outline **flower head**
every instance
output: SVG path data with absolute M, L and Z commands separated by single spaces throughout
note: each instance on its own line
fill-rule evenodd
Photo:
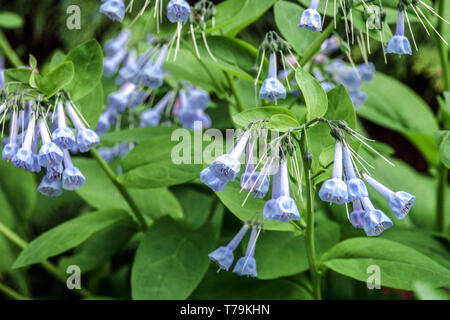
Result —
M 389 228 L 393 225 L 392 221 L 380 210 L 375 209 L 368 197 L 361 199 L 366 213 L 363 220 L 363 227 L 368 237 L 369 236 L 376 236 L 380 234 L 385 230 Z
M 22 147 L 18 149 L 17 153 L 12 157 L 12 162 L 16 167 L 24 169 L 28 171 L 32 170 L 34 162 L 33 157 L 33 153 L 31 149 L 32 145 L 33 137 L 35 129 L 35 117 L 33 113 L 30 117 L 27 128 L 26 133 Z
M 182 22 L 186 21 L 189 17 L 191 9 L 190 10 L 190 5 L 184 0 L 170 0 L 167 6 L 167 16 L 170 22 L 174 23 L 177 22 Z
M 107 54 L 112 56 L 123 48 L 124 48 L 127 43 L 131 38 L 131 31 L 127 29 L 123 29 L 116 38 L 111 39 L 107 41 L 106 42 L 104 46 L 105 51 Z
M 122 22 L 123 19 L 125 14 L 125 6 L 123 0 L 106 0 L 100 7 L 99 11 L 104 14 L 108 16 L 111 20 L 115 20 L 121 22 Z
M 364 211 L 360 200 L 355 200 L 352 202 L 353 206 L 353 210 L 351 214 L 350 215 L 350 222 L 352 223 L 353 227 L 359 229 L 363 229 L 364 227 L 364 217 L 366 213 L 366 211 Z
M 38 191 L 42 194 L 51 197 L 56 197 L 61 195 L 62 193 L 61 182 L 59 178 L 54 179 L 50 179 L 46 176 L 44 176 L 39 186 L 38 187 Z
M 154 64 L 149 61 L 143 71 L 141 75 L 140 79 L 143 85 L 153 89 L 157 89 L 162 86 L 163 82 L 164 73 L 162 68 L 168 49 L 167 45 L 164 45 L 161 50 Z
M 386 48 L 386 53 L 394 53 L 400 55 L 409 54 L 407 55 L 412 55 L 412 51 L 410 43 L 408 39 L 404 34 L 404 10 L 399 8 L 397 18 L 397 24 L 396 33 L 390 40 Z
M 271 101 L 277 100 L 278 99 L 282 99 L 286 98 L 286 89 L 283 85 L 277 78 L 277 66 L 276 53 L 272 53 L 270 57 L 269 69 L 268 76 L 264 81 L 261 87 L 259 94 L 260 99 L 265 99 Z
M 257 226 L 255 222 L 252 229 L 245 256 L 240 258 L 236 263 L 235 268 L 234 266 L 233 272 L 241 276 L 257 277 L 256 262 L 254 255 L 256 242 L 260 232 L 260 226 Z
M 47 125 L 44 119 L 39 119 L 38 124 L 40 134 L 42 142 L 43 143 L 39 151 L 38 158 L 39 164 L 44 167 L 48 167 L 55 166 L 60 164 L 63 158 L 63 152 L 56 144 L 52 142 L 48 130 Z
M 298 24 L 298 27 L 303 28 L 305 28 L 311 31 L 322 31 L 322 19 L 320 14 L 317 10 L 319 2 L 319 0 L 311 0 L 309 8 L 303 11 L 300 20 Z
M 2 159 L 7 161 L 11 161 L 11 160 L 17 152 L 19 148 L 19 146 L 17 143 L 17 137 L 19 125 L 18 121 L 18 117 L 16 112 L 13 112 L 12 117 L 11 115 L 10 130 L 10 138 L 8 143 L 3 147 L 2 154 Z
M 347 189 L 347 201 L 351 201 L 363 198 L 364 197 L 368 197 L 368 192 L 365 183 L 360 179 L 356 177 L 355 171 L 353 165 L 350 150 L 346 144 L 342 146 L 343 154 L 343 158 L 345 170 Z
M 347 191 L 347 187 L 346 183 L 342 179 L 342 143 L 337 140 L 335 147 L 335 153 L 334 160 L 333 173 L 332 178 L 325 181 L 322 185 L 319 191 L 319 196 L 322 201 L 329 202 L 333 202 L 337 204 L 342 204 L 347 202 L 348 195 Z
M 71 103 L 66 103 L 66 109 L 68 114 L 71 120 L 77 131 L 77 148 L 82 152 L 86 152 L 95 147 L 99 144 L 100 139 L 96 132 L 90 129 L 85 127 L 81 120 L 75 111 Z

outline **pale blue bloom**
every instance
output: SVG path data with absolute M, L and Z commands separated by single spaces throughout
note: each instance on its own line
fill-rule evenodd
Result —
M 117 112 L 121 112 L 125 110 L 129 104 L 130 100 L 130 98 L 136 87 L 135 83 L 128 82 L 124 84 L 123 84 L 119 90 L 119 91 L 109 94 L 108 99 L 109 107 L 114 108 Z
M 369 198 L 365 198 L 361 199 L 366 213 L 363 220 L 363 227 L 368 237 L 369 236 L 376 236 L 380 234 L 385 230 L 389 228 L 393 225 L 392 221 L 380 210 L 375 209 L 371 202 Z
M 112 56 L 125 47 L 128 42 L 131 38 L 132 35 L 130 30 L 126 29 L 123 29 L 116 38 L 111 39 L 107 41 L 106 42 L 104 46 L 105 51 L 107 54 Z
M 56 166 L 62 162 L 63 156 L 63 152 L 56 144 L 52 142 L 44 119 L 39 119 L 38 124 L 40 135 L 42 141 L 42 145 L 39 151 L 38 156 L 39 165 L 45 167 L 49 167 Z
M 34 160 L 33 159 L 33 153 L 31 149 L 32 145 L 33 137 L 35 130 L 35 118 L 33 113 L 29 119 L 25 137 L 24 141 L 22 146 L 12 158 L 12 162 L 16 167 L 30 171 L 33 169 Z
M 85 182 L 85 178 L 79 169 L 73 165 L 69 152 L 66 150 L 64 150 L 64 164 L 65 168 L 63 172 L 62 181 L 62 185 L 65 190 L 74 190 L 82 187 Z
M 163 82 L 164 73 L 162 68 L 168 49 L 167 45 L 164 45 L 161 49 L 157 58 L 157 59 L 153 65 L 149 60 L 140 77 L 140 81 L 141 81 L 143 85 L 153 89 L 157 89 L 162 86 Z
M 167 16 L 170 22 L 174 23 L 177 22 L 182 22 L 186 21 L 189 17 L 190 13 L 190 5 L 184 0 L 170 0 L 167 6 Z
M 82 152 L 86 152 L 98 145 L 100 140 L 98 135 L 93 130 L 86 128 L 77 114 L 73 108 L 72 104 L 69 101 L 66 105 L 66 109 L 69 116 L 71 120 L 77 131 L 77 136 L 76 145 L 78 150 Z
M 168 92 L 155 106 L 154 108 L 148 109 L 144 111 L 141 115 L 140 126 L 157 126 L 160 122 L 161 118 L 161 114 L 163 111 L 174 97 L 174 93 L 172 92 Z
M 311 0 L 309 8 L 303 11 L 300 20 L 298 24 L 298 27 L 303 28 L 305 28 L 312 31 L 322 31 L 322 19 L 320 14 L 317 9 L 319 4 L 319 0 Z
M 396 33 L 390 40 L 386 48 L 386 53 L 394 53 L 400 55 L 406 55 L 404 54 L 412 55 L 412 51 L 410 43 L 408 39 L 404 34 L 404 10 L 398 10 L 397 21 Z
M 16 112 L 13 112 L 10 122 L 10 135 L 9 142 L 3 147 L 2 154 L 2 159 L 6 161 L 11 161 L 11 160 L 17 152 L 19 148 L 19 146 L 17 143 L 17 137 L 19 125 L 18 120 L 18 116 Z
M 209 254 L 208 257 L 213 261 L 218 264 L 220 269 L 223 269 L 228 271 L 233 262 L 234 258 L 234 254 L 233 253 L 247 232 L 249 228 L 249 221 L 243 225 L 239 231 L 235 236 L 226 246 L 222 246 L 217 249 Z
M 201 171 L 200 176 L 200 180 L 206 185 L 214 191 L 224 191 L 225 188 L 228 182 L 229 181 L 223 178 L 219 177 L 218 177 L 213 173 L 209 167 Z
M 343 162 L 342 155 L 342 143 L 337 140 L 335 147 L 335 152 L 333 170 L 333 174 L 331 179 L 325 181 L 322 185 L 319 191 L 319 196 L 322 201 L 329 202 L 333 202 L 337 204 L 342 204 L 346 202 L 348 197 L 347 187 L 346 183 L 342 179 L 342 166 Z
M 260 99 L 265 99 L 271 101 L 277 100 L 278 99 L 282 99 L 286 98 L 286 90 L 282 83 L 277 79 L 277 64 L 276 53 L 272 53 L 270 57 L 268 76 L 264 81 L 261 87 L 259 94 Z
M 366 197 L 368 197 L 368 193 L 367 188 L 364 182 L 356 176 L 352 160 L 350 151 L 347 145 L 343 145 L 342 148 L 346 179 L 347 189 L 347 200 L 348 202 Z
M 363 229 L 364 227 L 364 217 L 366 213 L 363 209 L 362 205 L 360 200 L 356 200 L 352 202 L 353 206 L 353 210 L 351 214 L 350 215 L 350 222 L 352 223 L 353 227 L 359 229 Z
M 100 7 L 99 11 L 104 14 L 108 16 L 111 20 L 115 20 L 121 22 L 122 22 L 123 19 L 125 14 L 125 8 L 124 1 L 122 0 L 106 0 Z
M 103 65 L 103 71 L 104 75 L 109 76 L 111 76 L 115 74 L 119 68 L 119 67 L 126 55 L 127 54 L 125 49 L 121 49 L 123 50 L 120 50 L 112 56 L 106 57 L 104 58 Z
M 233 272 L 241 276 L 257 277 L 256 261 L 254 257 L 255 247 L 256 243 L 259 233 L 259 228 L 254 225 L 252 229 L 245 256 L 240 258 L 237 262 L 233 270 Z
M 42 194 L 51 197 L 56 197 L 61 195 L 62 194 L 61 181 L 58 179 L 50 179 L 46 176 L 44 176 L 39 186 L 38 187 L 38 191 Z

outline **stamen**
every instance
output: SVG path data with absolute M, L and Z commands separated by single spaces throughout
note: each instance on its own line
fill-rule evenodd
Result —
M 209 47 L 206 39 L 206 35 L 204 31 L 202 31 L 202 35 L 204 43 L 208 53 L 210 56 L 214 61 L 215 62 L 217 62 L 217 60 L 212 53 Z
M 427 28 L 422 20 L 420 16 L 413 5 L 411 5 L 412 8 L 419 20 L 426 32 L 429 37 L 430 35 L 430 34 Z
M 191 22 L 190 27 L 190 29 L 193 41 L 194 46 L 196 53 L 196 54 L 199 59 L 201 58 L 197 44 L 195 36 L 193 24 Z
M 410 22 L 408 14 L 406 10 L 405 10 L 407 23 L 411 34 L 412 38 L 416 51 L 418 51 L 418 49 L 415 38 Z
M 424 14 L 421 9 L 417 6 L 417 10 L 419 11 L 426 21 L 430 26 L 433 30 L 443 42 L 447 45 L 448 45 L 448 43 L 442 36 L 435 28 L 431 22 L 429 20 Z

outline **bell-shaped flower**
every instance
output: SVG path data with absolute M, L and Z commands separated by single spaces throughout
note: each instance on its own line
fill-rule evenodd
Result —
M 261 172 L 255 171 L 254 164 L 254 159 L 252 145 L 251 143 L 248 143 L 246 147 L 246 165 L 245 172 L 242 174 L 240 183 L 243 190 L 249 190 L 255 198 L 264 198 L 269 190 L 270 184 L 267 175 Z
M 268 220 L 277 220 L 282 222 L 286 222 L 292 220 L 300 220 L 300 215 L 296 203 L 290 196 L 289 183 L 289 176 L 286 159 L 282 159 L 278 169 L 273 178 L 272 191 L 272 200 L 267 201 L 263 209 L 263 217 Z
M 207 168 L 203 169 L 200 174 L 200 180 L 206 185 L 214 191 L 224 191 L 225 188 L 228 182 L 226 179 L 219 177 L 216 176 L 208 166 Z
M 131 38 L 132 35 L 130 30 L 126 29 L 123 29 L 116 38 L 111 39 L 105 42 L 104 49 L 108 55 L 112 56 L 125 47 L 128 42 Z
M 90 129 L 85 127 L 81 120 L 75 111 L 71 103 L 69 101 L 66 105 L 66 110 L 74 126 L 77 131 L 77 143 L 76 145 L 79 151 L 86 152 L 98 145 L 100 141 L 99 137 L 96 132 Z
M 60 164 L 49 167 L 46 168 L 46 176 L 49 180 L 58 179 L 59 179 L 61 175 L 63 172 L 64 168 L 62 163 L 58 163 Z
M 42 143 L 42 145 L 39 151 L 38 158 L 39 164 L 44 167 L 48 167 L 55 166 L 61 163 L 63 158 L 63 152 L 56 144 L 52 142 L 48 130 L 47 125 L 44 119 L 38 119 L 38 126 Z
M 16 167 L 24 169 L 28 171 L 32 170 L 34 162 L 33 161 L 33 153 L 31 149 L 33 137 L 35 129 L 35 117 L 33 113 L 29 119 L 27 128 L 24 140 L 21 148 L 19 148 L 16 154 L 12 157 L 12 162 Z
M 74 190 L 82 187 L 85 182 L 85 178 L 79 169 L 73 165 L 69 152 L 66 150 L 64 150 L 64 164 L 65 168 L 63 172 L 62 181 L 62 187 L 66 190 Z
M 42 194 L 51 197 L 56 197 L 61 195 L 62 193 L 61 183 L 60 179 L 56 178 L 54 179 L 50 179 L 46 176 L 44 176 L 41 182 L 38 187 L 38 191 Z
M 368 237 L 369 236 L 376 236 L 380 234 L 385 230 L 391 227 L 393 224 L 392 222 L 381 210 L 375 209 L 369 198 L 367 197 L 361 199 L 364 208 L 366 212 L 363 219 L 363 227 Z
M 354 106 L 356 109 L 362 106 L 367 100 L 367 94 L 361 91 L 357 90 L 358 91 L 350 91 L 348 92 L 352 101 Z
M 33 137 L 31 150 L 32 152 L 33 163 L 30 171 L 33 172 L 39 173 L 41 170 L 41 165 L 39 164 L 38 155 L 38 144 L 40 139 L 39 138 L 39 130 L 36 126 Z
M 161 114 L 166 107 L 168 106 L 169 102 L 173 100 L 174 96 L 174 92 L 171 91 L 166 94 L 153 108 L 145 110 L 141 115 L 140 126 L 157 126 L 160 122 L 161 118 Z
M 342 147 L 345 172 L 347 189 L 347 200 L 348 202 L 366 197 L 368 197 L 368 193 L 367 188 L 364 182 L 356 176 L 352 160 L 350 151 L 347 145 L 343 145 Z
M 403 191 L 394 192 L 382 184 L 371 177 L 365 173 L 364 179 L 373 187 L 384 197 L 388 200 L 390 208 L 395 215 L 399 219 L 404 219 L 411 209 L 415 202 L 415 196 Z
M 372 80 L 375 74 L 375 67 L 373 63 L 372 62 L 368 62 L 366 63 L 360 64 L 357 68 L 362 81 L 364 81 L 368 82 Z
M 105 57 L 103 63 L 103 71 L 104 75 L 108 76 L 112 76 L 113 75 L 118 71 L 119 67 L 126 55 L 127 54 L 125 49 L 122 49 L 115 53 L 113 56 Z
M 303 28 L 305 28 L 312 31 L 322 31 L 322 19 L 320 14 L 317 9 L 318 9 L 319 1 L 321 0 L 311 0 L 310 4 L 308 9 L 304 10 L 301 16 L 300 20 L 298 24 L 298 27 Z
M 229 181 L 234 181 L 240 170 L 240 165 L 239 158 L 242 154 L 248 142 L 249 138 L 249 133 L 247 132 L 241 136 L 229 152 L 218 157 L 215 160 L 209 167 L 215 176 L 222 180 Z
M 157 89 L 162 86 L 163 82 L 164 73 L 162 67 L 167 54 L 168 48 L 165 44 L 161 49 L 156 60 L 153 64 L 149 61 L 145 67 L 140 77 L 140 81 L 141 81 L 143 85 L 153 89 Z
M 17 152 L 19 148 L 19 146 L 17 142 L 17 138 L 19 125 L 18 120 L 18 114 L 14 111 L 13 111 L 10 122 L 10 129 L 9 142 L 3 147 L 2 154 L 2 159 L 6 161 L 11 161 L 11 160 Z
M 119 90 L 119 91 L 109 94 L 108 99 L 109 107 L 114 108 L 117 112 L 121 112 L 125 110 L 129 104 L 131 95 L 135 91 L 136 87 L 135 83 L 127 82 L 121 86 Z
M 261 87 L 259 94 L 260 99 L 265 99 L 271 101 L 277 100 L 278 99 L 282 99 L 286 98 L 286 89 L 283 85 L 277 78 L 277 64 L 276 53 L 272 53 L 270 57 L 269 69 L 268 76 L 264 81 Z
M 408 39 L 404 34 L 404 12 L 403 8 L 398 10 L 397 20 L 396 33 L 390 40 L 386 48 L 386 53 L 392 53 L 400 55 L 406 55 L 404 54 L 412 55 L 412 51 L 410 43 Z
M 236 263 L 235 268 L 234 266 L 233 272 L 241 276 L 257 277 L 256 261 L 254 257 L 255 248 L 256 242 L 258 238 L 260 229 L 259 226 L 253 225 L 249 241 L 247 247 L 246 251 L 245 256 L 240 258 Z
M 191 11 L 190 6 L 188 2 L 184 0 L 170 0 L 167 6 L 167 16 L 170 22 L 174 23 L 177 22 L 182 22 L 186 21 L 189 17 Z
M 328 202 L 332 202 L 338 204 L 342 204 L 346 202 L 348 197 L 347 187 L 346 183 L 342 179 L 343 164 L 342 149 L 342 144 L 340 141 L 336 141 L 335 150 L 333 170 L 332 178 L 325 181 L 322 185 L 319 191 L 319 196 L 322 201 Z
M 205 91 L 201 89 L 195 88 L 193 88 L 188 91 L 188 95 L 189 103 L 192 107 L 198 109 L 205 110 L 210 102 L 210 95 Z
M 121 22 L 122 22 L 123 19 L 125 15 L 125 9 L 124 0 L 106 0 L 100 7 L 99 12 L 100 12 L 108 16 L 111 20 L 115 20 Z
M 120 70 L 119 69 L 119 74 L 116 79 L 116 84 L 121 87 L 124 83 L 129 82 L 134 82 L 134 81 L 137 76 L 139 72 L 139 68 L 137 60 L 137 55 L 135 50 L 131 50 L 128 54 L 124 64 Z
M 72 129 L 67 126 L 66 118 L 63 105 L 62 103 L 57 103 L 57 121 L 58 127 L 52 134 L 52 141 L 61 149 L 70 149 L 74 146 L 76 142 L 74 133 Z
M 353 211 L 350 215 L 350 221 L 354 228 L 361 229 L 365 228 L 364 227 L 364 217 L 366 213 L 363 208 L 360 200 L 354 200 L 352 203 L 353 207 Z
M 219 265 L 219 268 L 228 271 L 233 262 L 234 258 L 234 254 L 233 253 L 242 240 L 245 235 L 250 227 L 250 222 L 248 221 L 243 225 L 239 231 L 234 237 L 226 246 L 222 246 L 210 253 L 208 256 L 210 259 Z
M 99 148 L 97 150 L 100 156 L 104 161 L 109 163 L 110 162 L 114 159 L 115 155 L 113 148 Z

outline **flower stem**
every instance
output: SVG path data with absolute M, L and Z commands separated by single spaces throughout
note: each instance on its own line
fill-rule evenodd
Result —
M 28 243 L 6 226 L 0 222 L 0 234 L 4 235 L 5 237 L 20 248 L 23 249 L 28 245 Z M 66 286 L 66 279 L 53 264 L 46 260 L 40 263 L 40 264 L 46 271 L 57 279 Z M 75 291 L 80 295 L 85 298 L 93 296 L 91 293 L 84 289 L 80 289 Z
M 446 207 L 446 194 L 448 175 L 448 170 L 444 164 L 440 163 L 437 169 L 437 198 L 436 213 L 437 217 L 436 221 L 437 225 L 437 230 L 441 232 L 445 232 L 446 230 L 445 211 Z M 439 54 L 443 73 L 444 91 L 450 91 L 450 72 L 449 51 L 447 47 L 441 40 L 437 35 L 436 37 L 439 49 Z M 439 0 L 437 3 L 437 11 L 439 15 L 444 16 L 444 11 L 445 7 L 444 0 Z M 441 35 L 443 34 L 445 25 L 441 19 L 439 19 L 437 29 Z
M 0 46 L 1 50 L 15 67 L 19 67 L 24 65 L 24 64 L 12 48 L 2 30 L 0 30 Z
M 17 292 L 11 288 L 1 283 L 0 284 L 0 291 L 4 293 L 7 296 L 15 300 L 32 300 L 32 299 L 21 294 Z
M 310 273 L 313 290 L 313 297 L 318 300 L 322 299 L 321 295 L 321 291 L 320 276 L 316 263 L 316 258 L 314 236 L 314 195 L 311 176 L 311 172 L 307 165 L 303 165 L 306 183 L 306 191 L 305 195 L 306 199 L 306 207 L 307 221 L 305 237 L 306 247 L 308 259 Z M 307 151 L 307 143 L 305 135 L 302 135 L 302 142 L 300 145 L 303 156 Z
M 142 230 L 145 231 L 148 229 L 148 225 L 141 211 L 125 186 L 124 186 L 117 180 L 117 176 L 99 154 L 96 149 L 91 149 L 90 151 L 92 155 L 106 174 L 128 204 L 131 209 L 132 213 L 134 214 L 140 225 Z
M 234 81 L 231 77 L 230 74 L 224 71 L 224 73 L 225 75 L 230 88 L 235 98 L 236 105 L 235 103 L 235 105 L 237 109 L 239 112 L 243 112 L 244 110 L 243 104 L 239 94 L 236 88 Z

